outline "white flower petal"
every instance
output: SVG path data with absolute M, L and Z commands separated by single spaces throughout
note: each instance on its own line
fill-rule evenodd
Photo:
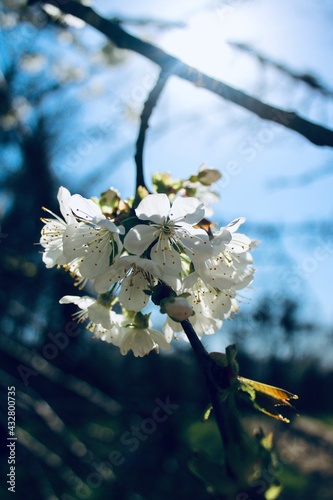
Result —
M 97 237 L 98 229 L 89 226 L 84 223 L 75 223 L 67 226 L 63 239 L 64 253 L 65 256 L 71 259 L 85 255 L 87 245 Z
M 127 353 L 131 348 L 135 357 L 142 357 L 149 353 L 151 350 L 156 349 L 160 347 L 164 350 L 169 350 L 170 346 L 162 333 L 152 329 L 148 328 L 147 329 L 131 328 L 129 327 L 126 332 L 124 336 L 120 345 L 120 350 L 123 355 Z
M 75 194 L 69 199 L 68 204 L 74 213 L 79 217 L 85 220 L 90 221 L 94 218 L 100 220 L 105 218 L 97 204 L 91 200 L 83 197 L 81 195 Z
M 71 194 L 68 189 L 62 186 L 61 186 L 58 191 L 57 197 L 59 204 L 60 210 L 67 224 L 73 223 L 75 222 L 75 218 L 71 210 L 68 202 L 71 197 Z
M 107 329 L 102 328 L 98 324 L 94 331 L 94 337 L 95 337 L 119 347 L 123 339 L 124 332 L 124 328 L 120 325 L 120 319 L 114 320 L 112 315 L 112 323 L 111 328 Z M 116 316 L 122 316 L 117 314 L 113 312 L 111 313 Z
M 66 224 L 59 220 L 47 219 L 42 219 L 46 222 L 41 231 L 41 235 L 40 244 L 45 248 L 53 247 L 54 248 L 61 248 L 62 250 L 63 244 L 63 235 L 66 229 Z
M 108 268 L 103 274 L 97 277 L 94 281 L 94 286 L 95 290 L 99 293 L 103 293 L 107 292 L 112 285 L 122 280 L 132 265 L 122 259 L 124 258 L 121 258 L 116 261 L 110 266 Z
M 174 222 L 178 222 L 183 221 L 191 225 L 197 224 L 199 222 L 205 217 L 205 212 L 204 205 L 198 199 L 190 197 L 179 197 L 175 199 L 169 212 L 169 218 Z
M 247 269 L 244 273 L 240 274 L 237 275 L 236 283 L 233 288 L 237 290 L 243 289 L 249 286 L 253 281 L 253 277 L 255 270 L 254 268 L 250 268 L 252 269 Z
M 45 248 L 42 259 L 45 264 L 47 268 L 51 268 L 57 265 L 63 265 L 69 262 L 69 259 L 63 255 L 63 235 L 66 229 L 66 224 L 60 219 L 43 219 L 45 224 L 42 229 L 41 233 L 40 244 Z
M 181 261 L 179 253 L 174 249 L 169 239 L 166 235 L 162 235 L 156 244 L 152 247 L 150 255 L 152 260 L 161 268 L 163 274 L 179 277 L 181 272 Z
M 187 319 L 192 316 L 193 310 L 191 306 L 185 297 L 174 297 L 176 298 L 171 298 L 164 304 L 165 312 L 174 320 L 180 322 Z
M 58 248 L 49 248 L 44 251 L 42 256 L 42 260 L 45 264 L 47 268 L 51 268 L 55 266 L 55 265 L 60 266 L 64 266 L 62 265 L 68 264 L 68 259 L 65 258 L 63 254 L 62 249 Z
M 99 217 L 94 217 L 91 222 L 100 228 L 105 228 L 111 232 L 113 233 L 124 234 L 126 229 L 122 226 L 116 226 L 111 220 L 107 219 L 106 218 L 102 219 Z
M 96 241 L 90 245 L 86 250 L 86 255 L 80 267 L 80 272 L 83 277 L 90 279 L 94 279 L 106 272 L 110 265 L 110 257 L 112 249 L 108 236 Z
M 84 310 L 86 309 L 96 302 L 96 299 L 93 298 L 88 296 L 75 296 L 67 295 L 62 297 L 59 301 L 60 304 L 69 304 L 71 303 L 77 305 L 80 309 Z
M 151 336 L 161 349 L 166 351 L 170 350 L 170 344 L 162 333 L 156 330 L 149 328 L 149 332 Z
M 247 252 L 251 247 L 252 240 L 243 234 L 237 233 L 236 233 L 232 235 L 232 239 L 230 243 L 228 245 L 228 249 L 235 253 L 240 253 Z
M 240 217 L 236 219 L 235 219 L 229 223 L 226 227 L 226 229 L 233 233 L 237 231 L 242 224 L 246 221 L 246 218 L 244 217 Z
M 184 229 L 182 225 L 182 227 L 176 230 L 176 234 L 180 241 L 186 253 L 190 258 L 194 262 L 198 260 L 201 261 L 207 259 L 211 256 L 212 252 L 212 248 L 207 234 L 204 230 L 200 229 L 196 229 L 191 226 L 186 225 Z
M 150 335 L 146 333 L 146 330 L 141 330 L 130 328 L 128 328 L 126 333 L 125 333 L 120 345 L 120 351 L 123 355 L 127 354 L 129 350 L 132 350 L 135 357 L 142 357 L 149 353 L 152 350 L 157 347 L 156 344 Z
M 128 252 L 138 255 L 141 255 L 154 241 L 158 236 L 159 231 L 153 226 L 141 224 L 134 227 L 130 229 L 124 240 L 124 246 Z
M 204 283 L 216 288 L 220 290 L 225 289 L 229 289 L 235 284 L 235 280 L 233 278 L 233 269 L 227 266 L 221 261 L 217 259 L 208 259 L 203 262 L 198 262 L 195 264 L 195 268 L 200 277 Z
M 162 225 L 169 212 L 170 208 L 170 203 L 168 198 L 166 194 L 150 194 L 145 197 L 139 204 L 135 211 L 137 216 L 141 220 L 150 220 L 155 223 Z
M 228 316 L 232 305 L 230 294 L 223 291 L 209 297 L 209 304 L 206 310 L 209 310 L 209 315 L 215 319 L 221 320 Z
M 95 303 L 94 303 L 88 307 L 88 315 L 90 320 L 95 324 L 101 324 L 103 328 L 110 329 L 112 325 L 111 321 L 110 310 L 110 309 L 102 305 L 95 301 Z
M 219 320 L 212 317 L 207 317 L 199 311 L 196 311 L 195 315 L 189 319 L 198 336 L 202 336 L 203 334 L 210 335 L 216 333 L 222 326 L 222 320 Z
M 149 300 L 149 296 L 143 291 L 148 288 L 148 284 L 147 280 L 139 270 L 134 275 L 132 274 L 124 279 L 122 283 L 121 288 L 119 295 L 119 299 L 121 304 L 127 309 L 133 311 L 140 311 L 147 305 Z
M 227 228 L 222 228 L 220 231 L 214 234 L 214 239 L 212 240 L 212 244 L 215 252 L 217 254 L 224 250 L 227 244 L 228 245 L 232 239 L 232 235 L 229 230 L 225 229 Z
M 167 342 L 171 342 L 173 339 L 175 335 L 175 333 L 180 333 L 184 335 L 185 337 L 181 324 L 178 322 L 173 321 L 170 317 L 167 317 L 167 319 L 164 324 L 162 330 L 165 336 Z

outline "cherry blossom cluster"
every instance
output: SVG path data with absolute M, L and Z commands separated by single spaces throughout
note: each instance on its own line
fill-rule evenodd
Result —
M 206 218 L 211 216 L 210 201 L 216 201 L 217 194 L 210 187 L 221 177 L 217 170 L 202 166 L 197 174 L 186 180 L 175 180 L 168 174 L 156 174 L 153 178 L 154 194 L 149 194 L 144 188 L 139 190 L 135 199 L 121 200 L 118 190 L 111 188 L 104 192 L 99 199 L 87 199 L 77 194 L 72 195 L 65 187 L 59 187 L 58 196 L 61 217 L 44 208 L 53 218 L 44 218 L 40 242 L 43 248 L 43 261 L 47 268 L 62 267 L 69 271 L 79 289 L 87 288 L 96 296 L 65 296 L 60 299 L 61 304 L 71 303 L 78 306 L 78 312 L 74 315 L 78 321 L 87 321 L 87 326 L 96 337 L 118 346 L 122 355 L 131 350 L 135 356 L 144 356 L 154 349 L 168 350 L 172 339 L 178 335 L 183 336 L 181 321 L 189 319 L 199 337 L 217 332 L 221 327 L 224 320 L 238 309 L 238 292 L 251 284 L 254 271 L 251 250 L 257 243 L 237 231 L 245 219 L 239 218 L 218 229 Z M 151 303 L 160 306 L 160 313 L 166 313 L 167 317 L 161 332 L 152 328 L 149 309 Z

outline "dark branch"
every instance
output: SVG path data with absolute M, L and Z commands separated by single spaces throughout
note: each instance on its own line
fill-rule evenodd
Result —
M 274 68 L 280 71 L 292 79 L 296 81 L 304 83 L 308 86 L 313 90 L 318 92 L 325 96 L 329 97 L 333 97 L 333 91 L 327 88 L 322 84 L 319 81 L 314 75 L 307 73 L 301 73 L 294 71 L 289 67 L 268 57 L 251 46 L 244 43 L 232 42 L 228 42 L 231 46 L 241 51 L 246 52 L 250 54 L 254 57 L 264 66 L 266 65 Z
M 195 353 L 200 366 L 202 367 L 205 377 L 214 413 L 217 425 L 222 439 L 223 445 L 226 447 L 230 440 L 230 437 L 227 431 L 228 427 L 225 421 L 225 416 L 221 399 L 218 388 L 213 375 L 213 369 L 214 363 L 205 349 L 188 319 L 181 322 L 182 327 Z
M 136 149 L 135 160 L 137 169 L 136 190 L 141 186 L 146 187 L 144 179 L 143 158 L 143 152 L 146 134 L 146 132 L 149 126 L 149 120 L 153 110 L 163 90 L 169 76 L 161 72 L 157 81 L 154 87 L 151 91 L 144 105 L 140 118 L 140 127 L 138 137 L 136 144 Z
M 191 67 L 157 47 L 128 33 L 116 22 L 108 20 L 102 17 L 89 7 L 72 0 L 62 3 L 55 0 L 46 1 L 59 8 L 62 12 L 70 14 L 79 18 L 105 35 L 119 48 L 130 50 L 142 55 L 159 65 L 163 72 L 170 75 L 176 75 L 195 84 L 196 86 L 204 88 L 252 112 L 263 119 L 275 122 L 297 132 L 316 145 L 333 147 L 333 131 L 327 128 L 307 120 L 294 113 L 264 103 L 258 99 L 228 85 L 212 78 Z

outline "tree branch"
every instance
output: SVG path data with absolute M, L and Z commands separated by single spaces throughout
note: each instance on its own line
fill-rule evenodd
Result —
M 163 90 L 168 78 L 168 74 L 167 76 L 162 70 L 155 85 L 151 91 L 144 105 L 140 118 L 140 127 L 138 137 L 136 144 L 136 149 L 135 160 L 137 168 L 136 189 L 137 189 L 141 186 L 146 187 L 144 179 L 143 158 L 143 152 L 145 140 L 146 132 L 149 126 L 149 120 L 153 110 Z
M 204 373 L 211 401 L 217 425 L 220 433 L 224 448 L 227 447 L 231 437 L 227 431 L 228 427 L 227 425 L 222 402 L 216 382 L 213 375 L 213 371 L 214 363 L 198 337 L 189 320 L 186 320 L 181 322 L 182 327 L 196 355 L 199 364 L 202 368 Z
M 29 3 L 49 3 L 57 7 L 63 12 L 77 17 L 107 36 L 117 47 L 133 51 L 144 56 L 159 65 L 163 72 L 169 75 L 175 75 L 196 85 L 212 92 L 227 100 L 236 104 L 264 119 L 277 123 L 297 132 L 314 144 L 320 146 L 328 146 L 333 147 L 333 131 L 327 128 L 307 120 L 293 112 L 284 110 L 267 104 L 248 94 L 210 77 L 167 53 L 161 49 L 126 32 L 117 22 L 108 20 L 99 15 L 91 8 L 75 1 L 69 0 L 65 2 L 54 0 L 49 0 Z
M 285 75 L 298 82 L 302 82 L 313 90 L 318 92 L 327 97 L 333 97 L 333 91 L 327 88 L 322 84 L 320 82 L 317 77 L 309 73 L 301 73 L 293 70 L 289 67 L 268 57 L 250 45 L 243 43 L 229 41 L 229 45 L 239 50 L 247 53 L 253 56 L 260 63 L 264 66 L 269 66 L 274 68 L 280 71 Z

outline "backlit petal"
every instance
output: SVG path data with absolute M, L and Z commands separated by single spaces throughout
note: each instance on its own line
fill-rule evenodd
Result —
M 58 199 L 60 210 L 67 224 L 73 223 L 75 222 L 75 218 L 70 208 L 68 203 L 70 198 L 71 198 L 71 194 L 68 189 L 62 186 L 61 186 L 58 191 L 57 199 Z
M 182 221 L 192 225 L 199 223 L 205 216 L 205 209 L 203 204 L 198 199 L 190 197 L 179 197 L 175 199 L 169 212 L 169 217 L 171 221 L 178 222 Z
M 179 253 L 174 249 L 170 241 L 167 237 L 163 235 L 153 247 L 150 254 L 151 258 L 161 269 L 163 274 L 179 277 L 181 272 L 181 261 Z
M 158 237 L 159 231 L 154 226 L 150 226 L 142 224 L 134 227 L 130 229 L 124 240 L 124 246 L 128 252 L 138 255 L 141 255 L 154 241 Z
M 133 273 L 129 276 L 124 279 L 122 283 L 121 288 L 119 295 L 119 299 L 121 304 L 127 309 L 133 311 L 141 311 L 147 304 L 149 300 L 149 296 L 143 291 L 148 288 L 148 282 L 140 271 L 139 271 L 134 274 Z
M 85 220 L 90 221 L 94 218 L 99 217 L 100 220 L 105 218 L 101 211 L 101 210 L 97 204 L 91 200 L 83 197 L 81 195 L 75 194 L 68 200 L 68 205 L 77 216 Z
M 110 257 L 112 249 L 108 236 L 96 241 L 90 245 L 86 249 L 86 255 L 80 267 L 80 272 L 82 276 L 86 278 L 93 279 L 107 271 L 110 264 Z
M 138 218 L 142 220 L 149 220 L 155 223 L 159 224 L 163 224 L 164 220 L 168 215 L 170 208 L 170 203 L 168 197 L 164 194 L 150 194 L 145 197 L 140 203 L 135 211 Z

